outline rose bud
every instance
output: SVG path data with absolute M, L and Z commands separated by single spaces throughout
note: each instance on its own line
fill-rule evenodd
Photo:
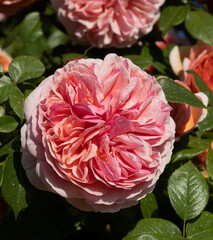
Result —
M 57 13 L 58 19 L 64 26 L 70 38 L 74 44 L 90 45 L 101 48 L 108 47 L 113 47 L 120 48 L 133 45 L 141 37 L 151 32 L 153 26 L 160 16 L 159 8 L 166 0 L 143 0 L 131 1 L 109 0 L 85 0 L 81 1 L 73 0 L 68 1 L 64 0 L 59 1 L 57 0 L 51 0 L 53 6 Z
M 2 64 L 4 72 L 7 73 L 9 69 L 9 66 L 12 60 L 11 56 L 6 53 L 5 51 L 0 48 L 0 63 Z
M 138 200 L 144 197 L 153 190 L 157 180 L 170 160 L 174 143 L 175 125 L 170 115 L 171 108 L 167 102 L 161 87 L 154 77 L 149 75 L 129 60 L 110 53 L 103 59 L 77 59 L 68 63 L 42 82 L 27 98 L 24 107 L 26 121 L 21 131 L 21 140 L 23 149 L 22 164 L 31 183 L 39 189 L 57 193 L 66 199 L 69 203 L 82 210 L 89 211 L 112 212 L 137 204 Z
M 177 138 L 191 131 L 197 126 L 198 122 L 202 121 L 206 116 L 207 114 L 207 110 L 203 108 L 199 108 L 191 106 L 187 104 L 177 103 L 170 103 L 170 104 L 173 109 L 171 112 L 171 116 L 174 120 L 176 124 L 176 136 Z M 195 94 L 203 103 L 206 107 L 208 103 L 208 98 L 204 93 L 200 92 Z M 175 82 L 190 90 L 190 88 L 184 83 L 178 80 L 175 80 Z
M 199 76 L 206 84 L 213 93 L 213 47 L 207 44 L 206 44 L 199 42 L 197 44 L 192 46 L 193 47 L 185 46 L 181 47 L 175 46 L 172 50 L 170 54 L 170 63 L 175 74 L 181 76 L 183 81 L 187 84 L 193 93 L 195 93 L 199 92 L 199 90 L 196 85 L 194 81 L 193 74 L 190 74 L 185 71 L 190 70 L 192 70 L 199 75 Z

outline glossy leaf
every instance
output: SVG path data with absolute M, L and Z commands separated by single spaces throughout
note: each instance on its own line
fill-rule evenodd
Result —
M 186 17 L 185 24 L 186 28 L 191 35 L 196 39 L 203 41 L 203 42 L 208 44 L 213 45 L 213 16 L 202 10 L 198 9 L 195 11 L 189 11 Z
M 200 108 L 205 108 L 204 104 L 191 92 L 179 84 L 167 78 L 159 78 L 158 81 L 159 83 L 162 87 L 165 94 L 167 100 L 171 102 L 180 103 L 185 103 L 192 106 Z
M 146 195 L 146 197 L 140 200 L 140 208 L 144 218 L 149 218 L 155 216 L 155 218 L 158 212 L 158 205 L 154 194 L 153 193 L 149 193 L 151 194 Z
M 69 53 L 67 54 L 63 54 L 62 59 L 63 57 L 63 63 L 64 65 L 70 61 L 71 61 L 77 58 L 83 58 L 84 57 L 83 54 L 75 53 Z
M 211 178 L 213 179 L 213 149 L 211 148 L 209 148 L 208 151 L 206 158 L 207 170 Z
M 1 187 L 3 180 L 4 169 L 5 167 L 5 162 L 1 162 L 0 165 L 0 187 Z
M 159 20 L 159 27 L 163 34 L 167 33 L 172 27 L 178 25 L 184 21 L 187 14 L 189 10 L 189 6 L 188 5 L 184 5 L 182 6 L 169 6 L 163 9 L 161 16 Z
M 10 154 L 16 151 L 20 151 L 20 137 L 19 135 L 17 136 L 8 143 L 7 144 L 0 148 L 0 157 L 2 157 L 2 156 Z
M 43 64 L 38 58 L 31 56 L 21 56 L 16 58 L 12 61 L 12 62 L 9 67 L 9 74 L 12 79 L 18 83 L 20 83 L 26 80 L 27 80 L 40 77 L 43 74 L 45 70 L 45 68 Z
M 0 117 L 4 116 L 5 115 L 5 111 L 4 107 L 0 106 Z
M 24 103 L 25 99 L 24 96 L 17 87 L 16 85 L 13 85 L 13 89 L 12 87 L 11 92 L 9 97 L 9 101 L 10 105 L 14 112 L 18 115 L 21 120 L 23 120 L 24 116 L 23 115 L 23 111 Z
M 14 130 L 15 130 L 18 125 L 17 121 L 11 116 L 2 116 L 4 117 L 0 117 L 0 132 L 4 133 L 8 133 Z
M 200 214 L 205 207 L 208 201 L 208 187 L 202 175 L 192 163 L 188 162 L 175 171 L 171 176 L 168 182 L 168 192 L 171 203 L 174 208 L 176 212 L 182 219 L 187 220 L 194 218 Z
M 134 229 L 130 232 L 129 232 L 127 236 L 122 239 L 124 240 L 137 240 L 141 239 L 154 240 L 175 240 L 182 239 L 181 233 L 178 227 L 174 224 L 164 219 L 151 218 L 149 219 L 144 219 L 139 221 Z
M 170 161 L 174 162 L 182 160 L 189 160 L 195 157 L 199 154 L 205 151 L 207 149 L 205 148 L 196 148 L 192 149 L 184 149 L 177 152 L 172 155 L 172 160 Z
M 10 94 L 11 89 L 12 85 L 12 83 L 11 79 L 5 76 L 4 76 L 0 78 L 0 104 L 7 100 Z
M 0 62 L 0 76 L 5 74 L 4 73 L 4 72 L 2 64 Z
M 148 66 L 152 65 L 152 61 L 148 58 L 145 58 L 139 55 L 125 55 L 127 56 L 123 56 L 130 59 L 131 61 L 142 69 L 145 70 Z
M 187 145 L 187 147 L 197 149 L 195 148 L 206 149 L 210 146 L 211 142 L 211 139 L 196 137 L 198 136 L 189 136 L 189 141 Z
M 213 94 L 204 81 L 193 71 L 190 70 L 186 72 L 193 74 L 195 83 L 199 90 L 207 95 L 212 106 L 213 104 Z
M 13 159 L 13 154 L 9 155 L 6 161 L 6 165 L 5 165 L 3 181 L 2 186 L 2 190 L 3 196 L 6 202 L 10 205 L 14 212 L 16 219 L 19 213 L 23 208 L 27 207 L 27 203 L 25 198 L 26 196 L 26 192 L 22 185 L 20 183 L 18 177 L 21 171 L 21 165 L 18 166 L 18 169 L 15 169 L 15 167 Z
M 62 45 L 66 44 L 68 39 L 66 34 L 65 34 L 61 31 L 59 30 L 57 30 L 53 32 L 49 37 L 47 43 L 47 45 L 49 49 L 54 49 L 54 48 L 59 46 Z
M 213 116 L 213 108 L 208 108 L 208 112 L 206 118 L 202 121 L 198 123 L 198 127 L 201 132 L 202 130 L 202 132 L 211 130 L 213 127 L 213 120 L 212 122 Z
M 41 30 L 41 25 L 40 16 L 38 12 L 35 12 L 28 14 L 24 19 L 20 27 L 20 33 L 21 39 L 25 42 L 32 42 L 36 40 L 41 36 L 43 35 L 42 28 Z
M 213 238 L 213 214 L 208 212 L 203 212 L 201 216 L 200 216 L 198 220 L 191 222 L 188 223 L 186 228 L 187 240 L 212 240 Z

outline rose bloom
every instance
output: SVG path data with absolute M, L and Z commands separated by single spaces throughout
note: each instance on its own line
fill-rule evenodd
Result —
M 169 161 L 171 156 L 174 142 L 175 126 L 174 122 L 170 116 L 171 107 L 168 105 L 161 87 L 155 79 L 135 65 L 129 60 L 110 53 L 104 60 L 96 59 L 77 59 L 68 63 L 45 80 L 30 94 L 25 103 L 24 110 L 26 122 L 21 131 L 21 138 L 23 150 L 22 163 L 29 179 L 33 185 L 40 189 L 57 193 L 66 198 L 69 203 L 82 210 L 89 211 L 112 212 L 137 204 L 138 200 L 144 197 L 152 191 L 160 175 Z
M 2 64 L 3 68 L 3 69 L 6 74 L 7 71 L 8 73 L 10 62 L 11 64 L 12 58 L 11 56 L 6 53 L 8 52 L 6 52 L 0 48 L 0 63 Z
M 176 140 L 181 136 L 191 131 L 197 126 L 198 122 L 202 121 L 206 116 L 207 114 L 207 110 L 203 108 L 199 108 L 191 106 L 187 104 L 179 103 L 169 103 L 172 108 L 171 115 L 171 116 L 174 120 L 176 124 Z M 208 103 L 208 98 L 204 93 L 200 92 L 195 94 L 203 103 L 206 107 Z M 189 90 L 190 90 L 186 83 L 177 80 L 174 81 Z
M 51 0 L 53 6 L 57 12 L 59 21 L 63 24 L 66 29 L 71 40 L 75 43 L 95 46 L 100 48 L 105 47 L 117 47 L 119 48 L 133 45 L 140 37 L 147 34 L 152 30 L 153 26 L 160 16 L 159 9 L 161 5 L 166 1 L 164 0 L 120 0 Z
M 21 10 L 25 7 L 33 2 L 37 1 L 35 0 L 0 0 L 0 22 L 5 20 L 8 16 L 12 16 L 13 15 L 20 10 Z
M 193 74 L 189 74 L 185 72 L 188 70 L 192 70 L 198 74 L 203 80 L 212 92 L 213 92 L 213 47 L 207 44 L 206 44 L 199 42 L 197 44 L 192 46 L 192 47 L 187 46 L 183 46 L 181 47 L 175 46 L 172 50 L 170 54 L 170 63 L 175 74 L 181 76 L 183 81 L 185 82 L 194 93 L 199 92 L 199 90 L 195 84 L 193 76 Z

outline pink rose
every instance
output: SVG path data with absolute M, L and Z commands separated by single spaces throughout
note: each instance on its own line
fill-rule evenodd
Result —
M 11 64 L 12 58 L 11 56 L 6 53 L 8 52 L 6 52 L 0 48 L 0 63 L 2 64 L 3 68 L 3 69 L 6 74 L 7 71 L 8 73 L 10 62 Z
M 176 124 L 176 136 L 177 138 L 191 131 L 197 126 L 198 122 L 202 121 L 206 116 L 207 114 L 207 110 L 202 108 L 197 108 L 186 104 L 178 103 L 168 103 L 172 106 L 171 116 L 174 120 Z M 195 94 L 203 103 L 206 107 L 208 103 L 208 98 L 204 93 L 200 92 Z M 175 82 L 190 90 L 190 89 L 185 83 L 178 80 L 175 80 Z
M 170 63 L 172 67 L 175 74 L 181 76 L 183 81 L 188 85 L 191 90 L 195 93 L 199 92 L 199 90 L 195 84 L 193 76 L 193 74 L 189 74 L 185 72 L 188 70 L 192 70 L 198 74 L 200 76 L 210 89 L 213 93 L 213 47 L 207 44 L 206 44 L 199 42 L 197 44 L 192 46 L 192 47 L 187 46 L 181 47 L 175 46 L 172 50 L 170 54 Z
M 84 45 L 92 45 L 100 48 L 105 47 L 117 47 L 119 48 L 133 45 L 140 37 L 149 33 L 152 29 L 154 24 L 158 19 L 160 15 L 159 10 L 160 7 L 166 0 L 139 0 L 135 1 L 131 0 L 63 0 L 51 0 L 53 6 L 57 12 L 59 21 L 63 24 L 67 31 L 70 38 L 73 42 Z
M 66 198 L 69 203 L 82 210 L 90 211 L 113 212 L 137 204 L 137 201 L 153 190 L 155 184 L 166 165 L 170 160 L 174 143 L 175 125 L 170 115 L 171 108 L 166 101 L 161 87 L 155 79 L 135 65 L 129 60 L 110 53 L 104 60 L 96 59 L 77 59 L 70 62 L 45 80 L 30 94 L 25 103 L 24 110 L 26 121 L 21 131 L 21 138 L 23 150 L 22 163 L 29 179 L 33 185 L 40 189 L 57 193 Z
M 37 1 L 35 0 L 0 0 L 0 22 L 5 20 L 8 16 L 12 16 L 13 15 L 17 12 L 33 2 Z

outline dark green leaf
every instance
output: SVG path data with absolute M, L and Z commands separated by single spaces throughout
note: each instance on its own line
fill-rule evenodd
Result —
M 5 167 L 5 162 L 1 162 L 0 165 L 0 187 L 1 187 L 3 180 L 4 169 Z
M 212 240 L 213 238 L 213 214 L 208 212 L 203 212 L 202 214 L 197 221 L 190 222 L 188 223 L 186 228 L 187 240 Z
M 9 155 L 6 161 L 6 165 L 5 165 L 3 181 L 2 186 L 2 190 L 3 196 L 6 202 L 10 205 L 14 212 L 16 219 L 19 213 L 23 208 L 27 207 L 26 198 L 25 200 L 26 195 L 26 191 L 20 183 L 18 177 L 21 171 L 21 165 L 20 163 L 18 169 L 15 169 L 15 167 L 13 159 L 13 154 Z
M 23 94 L 20 91 L 16 85 L 13 85 L 13 89 L 12 87 L 11 92 L 9 97 L 9 101 L 10 105 L 14 112 L 18 115 L 21 120 L 23 120 L 24 116 L 23 115 L 23 108 L 25 99 Z
M 57 30 L 51 34 L 48 39 L 47 44 L 48 48 L 50 49 L 54 49 L 54 48 L 59 46 L 62 45 L 66 44 L 68 39 L 66 34 L 65 34 L 61 31 L 59 30 Z
M 4 133 L 8 133 L 14 130 L 15 130 L 18 125 L 17 121 L 11 116 L 2 116 L 4 117 L 0 117 L 0 132 Z
M 191 35 L 195 38 L 204 42 L 205 43 L 212 45 L 213 45 L 213 16 L 210 14 L 202 10 L 198 9 L 195 11 L 189 11 L 186 17 L 185 24 L 186 28 Z
M 0 117 L 4 116 L 5 114 L 5 110 L 1 105 L 0 107 Z
M 0 76 L 5 74 L 4 73 L 4 72 L 2 64 L 0 62 Z
M 169 6 L 163 9 L 159 22 L 159 27 L 163 34 L 167 33 L 172 27 L 178 25 L 184 21 L 189 10 L 189 6 L 187 5 L 183 6 Z
M 213 149 L 211 148 L 209 148 L 208 151 L 206 158 L 207 170 L 211 178 L 213 179 Z
M 152 65 L 161 73 L 165 74 L 166 72 L 166 67 L 163 63 L 159 62 L 153 62 L 153 64 Z
M 24 19 L 20 27 L 20 35 L 23 41 L 26 42 L 32 42 L 36 40 L 41 36 L 43 35 L 42 29 L 41 28 L 41 24 L 40 17 L 38 12 L 35 12 L 28 14 Z
M 0 149 L 0 157 L 6 155 L 10 154 L 16 151 L 20 151 L 20 136 L 17 136 L 8 143 L 2 147 Z
M 205 148 L 196 148 L 194 149 L 184 149 L 180 151 L 175 153 L 172 156 L 172 160 L 170 161 L 174 162 L 182 160 L 189 160 L 195 157 L 199 154 L 205 151 L 206 149 L 207 148 L 203 149 Z
M 168 182 L 168 192 L 170 200 L 176 212 L 182 219 L 187 220 L 194 218 L 200 214 L 205 207 L 208 201 L 208 187 L 205 180 L 202 175 L 192 163 L 188 162 L 175 171 L 171 176 Z
M 150 59 L 142 57 L 143 56 L 137 55 L 125 55 L 127 56 L 123 56 L 130 59 L 131 61 L 142 69 L 145 70 L 148 66 L 152 65 L 152 61 Z
M 208 112 L 207 116 L 203 121 L 198 123 L 198 126 L 199 130 L 203 132 L 211 130 L 213 127 L 213 120 L 212 122 L 213 116 L 213 110 L 212 108 L 208 108 Z
M 31 79 L 40 77 L 44 72 L 45 70 L 45 68 L 43 64 L 38 58 L 31 56 L 21 56 L 16 58 L 15 58 L 12 62 L 9 67 L 9 74 L 12 79 L 18 83 Z
M 7 100 L 9 96 L 12 85 L 12 83 L 11 79 L 5 76 L 4 76 L 0 78 L 0 104 Z
M 206 108 L 202 102 L 191 92 L 179 84 L 167 78 L 160 78 L 158 81 L 159 83 L 162 87 L 165 94 L 166 98 L 169 102 L 182 103 L 184 103 L 195 107 L 202 108 Z
M 186 72 L 193 74 L 195 83 L 196 85 L 199 89 L 199 90 L 207 95 L 212 106 L 213 106 L 213 94 L 206 84 L 194 71 L 189 70 Z
M 208 148 L 209 147 L 211 143 L 211 139 L 205 139 L 207 138 L 203 139 L 202 138 L 195 136 L 191 136 L 190 135 L 189 140 L 187 147 L 196 149 L 197 148 L 204 149 L 204 150 Z
M 66 54 L 63 54 L 62 58 L 63 56 L 63 62 L 64 64 L 68 63 L 68 62 L 73 60 L 77 58 L 83 58 L 84 57 L 83 54 L 75 53 L 70 53 Z
M 158 212 L 158 205 L 154 194 L 153 193 L 149 193 L 151 194 L 146 195 L 146 197 L 140 200 L 140 205 L 141 211 L 143 215 L 144 218 L 150 218 L 154 216 L 154 217 L 158 217 L 156 216 Z
M 151 218 L 149 219 L 144 219 L 139 221 L 134 229 L 130 232 L 129 232 L 127 236 L 122 239 L 125 240 L 143 240 L 141 239 L 148 240 L 175 240 L 182 239 L 181 233 L 178 227 L 174 224 L 173 223 L 163 219 Z

